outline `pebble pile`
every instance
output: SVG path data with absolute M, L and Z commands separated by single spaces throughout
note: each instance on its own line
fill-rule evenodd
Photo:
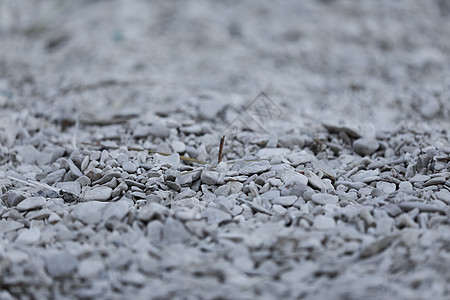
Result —
M 97 128 L 97 139 L 74 148 L 69 134 L 54 143 L 54 125 L 42 131 L 28 130 L 13 136 L 1 131 L 0 166 L 1 193 L 0 212 L 0 270 L 1 300 L 19 297 L 56 298 L 71 295 L 81 299 L 120 298 L 124 295 L 150 296 L 155 299 L 182 298 L 187 291 L 194 297 L 217 299 L 225 295 L 232 299 L 272 298 L 331 297 L 328 287 L 338 285 L 353 286 L 339 296 L 355 299 L 370 295 L 381 298 L 391 294 L 403 297 L 448 296 L 448 247 L 450 240 L 450 148 L 447 135 L 408 129 L 400 125 L 391 132 L 380 132 L 366 137 L 355 128 L 326 124 L 312 134 L 297 132 L 277 138 L 245 131 L 225 141 L 223 162 L 216 164 L 219 136 L 215 127 L 226 126 L 206 120 L 180 120 L 175 109 L 170 117 L 160 117 L 153 123 L 128 124 L 129 145 L 122 145 L 105 133 L 113 131 L 115 124 Z M 29 125 L 41 126 L 43 121 L 28 114 Z M 168 156 L 139 150 L 154 149 L 172 154 Z M 13 114 L 8 116 L 19 126 L 22 116 Z M 186 157 L 212 163 L 207 165 L 186 161 Z M 430 273 L 438 273 L 439 277 L 430 282 Z M 358 279 L 358 288 L 351 284 Z M 266 147 L 269 142 L 276 147 Z
M 450 0 L 400 0 L 358 1 L 350 0 L 256 1 L 40 0 L 28 1 L 0 0 L 0 300 L 27 299 L 176 299 L 235 300 L 308 299 L 369 300 L 380 299 L 450 299 Z M 218 163 L 220 142 L 224 132 L 223 159 Z M 255 98 L 262 90 L 269 98 Z

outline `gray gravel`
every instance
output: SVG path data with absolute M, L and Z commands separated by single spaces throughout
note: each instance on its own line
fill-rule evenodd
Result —
M 450 55 L 450 8 L 445 1 L 290 1 L 275 5 L 270 1 L 181 1 L 107 1 L 5 0 L 0 2 L 0 299 L 449 299 L 450 230 Z M 218 164 L 219 141 L 224 132 L 223 161 Z

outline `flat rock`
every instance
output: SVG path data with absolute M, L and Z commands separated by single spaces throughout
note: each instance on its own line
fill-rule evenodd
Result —
M 44 206 L 46 203 L 46 199 L 43 197 L 32 197 L 28 198 L 19 203 L 16 208 L 17 208 L 18 211 L 27 211 L 40 208 Z
M 137 169 L 137 166 L 133 163 L 129 161 L 125 161 L 122 165 L 123 170 L 127 172 L 128 173 L 135 173 Z
M 66 175 L 66 170 L 64 169 L 59 169 L 48 174 L 45 179 L 45 182 L 51 185 L 52 184 L 56 182 L 60 182 L 63 180 L 65 173 Z
M 435 193 L 435 196 L 440 200 L 448 204 L 450 204 L 450 191 L 446 190 L 442 190 L 440 191 Z
M 183 243 L 188 242 L 191 238 L 191 237 L 189 233 L 181 222 L 172 218 L 168 218 L 165 223 L 162 232 L 162 238 L 164 242 L 169 244 L 176 243 Z
M 239 171 L 240 174 L 242 175 L 246 175 L 248 176 L 254 174 L 259 174 L 264 172 L 270 169 L 270 165 L 268 162 L 264 161 L 265 162 L 254 162 L 246 163 Z
M 57 277 L 66 277 L 72 275 L 72 273 L 76 268 L 78 262 L 75 256 L 66 251 L 59 251 L 55 252 L 48 253 L 45 257 L 45 264 L 47 271 L 50 276 Z
M 13 220 L 0 220 L 0 232 L 4 233 L 4 234 L 15 231 L 24 227 L 24 224 Z
M 283 158 L 287 155 L 286 154 L 290 152 L 290 150 L 286 148 L 263 148 L 258 151 L 256 155 L 259 159 L 270 159 L 274 157 L 279 158 Z
M 111 196 L 113 190 L 109 187 L 97 187 L 86 191 L 83 196 L 83 199 L 87 201 L 104 201 L 108 200 Z
M 67 162 L 69 166 L 70 170 L 74 176 L 78 178 L 79 177 L 83 176 L 83 174 L 80 170 L 75 164 L 72 160 L 69 159 Z
M 355 140 L 353 143 L 353 150 L 358 154 L 362 156 L 370 155 L 374 153 L 379 147 L 379 143 L 375 138 L 371 138 L 365 137 Z
M 324 205 L 329 203 L 332 204 L 337 204 L 339 200 L 339 196 L 323 193 L 316 193 L 311 196 L 311 200 L 316 204 L 320 205 Z
M 170 129 L 165 125 L 160 123 L 156 123 L 154 124 L 153 124 L 148 128 L 149 134 L 156 137 L 165 138 L 169 137 L 170 133 Z
M 72 194 L 76 196 L 79 196 L 81 193 L 81 186 L 79 182 L 77 181 L 70 181 L 68 182 L 58 182 L 56 185 L 56 187 Z
M 390 194 L 396 191 L 396 185 L 397 184 L 388 182 L 382 181 L 380 181 L 376 183 L 376 188 L 381 190 L 382 191 L 386 194 Z
M 25 229 L 19 232 L 19 234 L 16 239 L 15 242 L 19 244 L 27 245 L 31 245 L 35 244 L 39 241 L 41 236 L 41 232 L 39 228 L 33 228 L 29 229 Z
M 184 153 L 186 151 L 186 147 L 185 143 L 184 143 L 180 141 L 173 141 L 171 144 L 171 146 L 174 152 L 180 153 Z
M 335 228 L 336 227 L 336 223 L 334 219 L 332 217 L 321 215 L 317 216 L 316 216 L 314 220 L 313 227 L 319 230 L 330 230 Z
M 105 209 L 104 207 L 103 216 L 103 221 L 106 221 L 111 219 L 122 220 L 129 211 L 130 202 L 126 200 L 119 200 L 119 201 L 112 203 L 107 203 Z
M 216 224 L 226 220 L 231 220 L 231 215 L 221 210 L 215 208 L 209 207 L 202 213 L 202 216 L 206 218 L 209 225 L 210 224 Z
M 313 162 L 317 160 L 315 156 L 303 150 L 299 152 L 290 153 L 292 154 L 287 155 L 287 159 L 288 159 L 291 165 L 295 167 L 299 165 L 308 163 Z
M 297 200 L 299 198 L 296 196 L 283 196 L 273 199 L 272 204 L 275 205 L 280 205 L 286 207 L 292 206 Z
M 9 191 L 8 194 L 7 202 L 11 208 L 12 207 L 18 205 L 19 203 L 25 199 L 26 199 L 26 194 L 17 191 L 11 190 L 13 191 Z
M 98 259 L 88 258 L 89 259 L 82 260 L 78 265 L 78 273 L 80 277 L 87 279 L 93 278 L 97 276 L 104 268 L 104 263 L 102 262 Z
M 180 165 L 180 157 L 178 153 L 173 154 L 168 156 L 161 155 L 159 154 L 155 154 L 156 160 L 158 162 L 169 166 L 173 169 L 178 169 Z
M 85 224 L 89 225 L 93 225 L 99 223 L 102 219 L 102 212 L 106 204 L 103 202 L 93 201 L 91 202 L 78 203 L 75 207 L 72 212 L 72 216 Z
M 430 176 L 421 174 L 417 174 L 408 180 L 410 181 L 408 182 L 415 183 L 420 183 L 425 182 L 429 180 L 430 180 Z
M 281 180 L 285 183 L 287 187 L 291 187 L 296 185 L 301 186 L 306 186 L 308 183 L 308 178 L 304 175 L 294 171 L 286 171 L 288 172 L 283 172 L 281 175 Z
M 211 185 L 217 184 L 219 180 L 220 175 L 218 172 L 214 171 L 203 171 L 201 175 L 201 181 L 206 184 Z

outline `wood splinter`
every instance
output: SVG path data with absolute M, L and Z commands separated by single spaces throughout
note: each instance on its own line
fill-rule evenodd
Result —
M 218 158 L 218 165 L 222 160 L 223 148 L 225 136 L 226 135 L 222 136 L 221 140 L 220 141 L 219 149 Z

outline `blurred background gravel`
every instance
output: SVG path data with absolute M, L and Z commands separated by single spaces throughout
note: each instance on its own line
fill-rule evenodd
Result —
M 56 119 L 78 114 L 85 118 L 151 111 L 163 105 L 195 101 L 204 96 L 218 102 L 238 105 L 252 100 L 262 89 L 273 96 L 298 125 L 326 120 L 367 123 L 386 128 L 405 120 L 422 121 L 444 127 L 450 114 L 449 88 L 450 80 L 450 5 L 445 1 L 353 1 L 349 0 L 285 1 L 276 4 L 271 1 L 155 1 L 85 0 L 81 1 L 53 0 L 28 1 L 0 0 L 0 91 L 2 107 L 28 108 L 35 113 Z

